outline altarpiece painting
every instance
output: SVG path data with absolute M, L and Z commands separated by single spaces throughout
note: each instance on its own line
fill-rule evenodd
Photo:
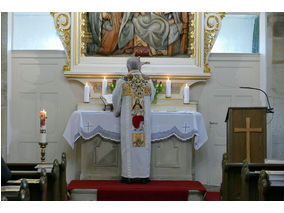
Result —
M 81 49 L 81 53 L 86 56 L 96 56 L 100 55 L 109 56 L 122 56 L 132 54 L 130 55 L 143 56 L 166 56 L 189 57 L 192 53 L 191 45 L 193 38 L 189 40 L 190 33 L 194 31 L 194 26 L 189 25 L 194 18 L 194 14 L 185 12 L 89 12 L 81 16 L 85 21 L 86 25 L 84 33 L 85 43 L 84 48 Z

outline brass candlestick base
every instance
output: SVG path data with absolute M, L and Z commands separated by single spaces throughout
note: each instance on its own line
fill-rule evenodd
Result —
M 41 150 L 41 163 L 45 163 L 45 149 L 48 143 L 43 143 L 39 142 L 39 143 Z

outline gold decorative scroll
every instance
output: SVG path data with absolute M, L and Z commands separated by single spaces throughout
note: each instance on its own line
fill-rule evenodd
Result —
M 213 46 L 215 42 L 221 27 L 221 23 L 223 18 L 224 18 L 226 13 L 222 12 L 212 13 L 206 12 L 204 15 L 204 72 L 206 73 L 210 73 L 210 69 L 208 63 L 208 59 Z
M 67 56 L 67 62 L 63 67 L 63 71 L 70 71 L 71 51 L 71 13 L 69 12 L 53 12 L 49 13 L 53 16 L 55 26 L 57 33 L 58 34 L 63 45 Z
M 189 37 L 188 39 L 190 47 L 189 47 L 192 53 L 190 57 L 191 58 L 195 58 L 196 54 L 196 24 L 197 26 L 196 21 L 196 17 L 197 13 L 191 13 L 191 17 L 192 17 L 189 22 L 189 29 L 192 29 L 188 35 Z M 199 39 L 198 37 L 197 39 Z
M 80 39 L 80 57 L 85 56 L 87 48 L 87 43 L 91 41 L 92 41 L 92 36 L 88 29 L 88 25 L 87 12 L 81 12 L 80 15 L 80 25 L 79 29 Z

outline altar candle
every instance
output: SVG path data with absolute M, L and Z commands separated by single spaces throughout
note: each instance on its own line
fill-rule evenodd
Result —
M 166 97 L 171 97 L 171 82 L 168 77 L 168 80 L 166 82 Z
M 104 78 L 102 82 L 102 95 L 106 95 L 107 93 L 107 81 L 105 77 Z
M 190 92 L 189 87 L 186 83 L 186 86 L 184 88 L 184 103 L 188 104 L 189 102 Z
M 90 88 L 88 84 L 89 83 L 86 83 L 84 89 L 84 102 L 89 102 Z
M 46 117 L 47 119 L 46 114 L 47 114 L 45 110 L 41 110 L 43 111 L 40 111 L 40 142 L 42 143 L 46 143 Z

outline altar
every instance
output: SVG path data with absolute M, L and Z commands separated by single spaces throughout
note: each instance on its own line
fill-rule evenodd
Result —
M 202 114 L 198 112 L 183 111 L 173 112 L 152 112 L 152 131 L 151 135 L 152 141 L 151 164 L 151 179 L 194 180 L 195 176 L 194 167 L 194 151 L 200 149 L 208 139 L 206 130 Z M 82 111 L 78 110 L 73 112 L 69 119 L 63 136 L 71 147 L 74 148 L 75 143 L 81 141 L 81 168 L 80 179 L 120 179 L 120 118 L 114 116 L 113 112 L 95 111 Z

